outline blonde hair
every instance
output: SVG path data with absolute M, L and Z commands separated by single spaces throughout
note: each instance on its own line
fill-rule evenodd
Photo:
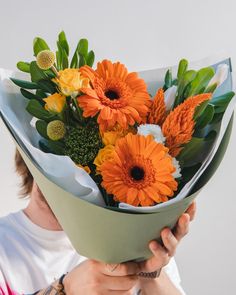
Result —
M 32 191 L 33 183 L 34 180 L 32 175 L 24 161 L 21 155 L 17 149 L 16 148 L 15 157 L 15 166 L 16 172 L 21 178 L 21 182 L 20 186 L 21 188 L 19 192 L 19 195 L 23 198 L 27 197 L 31 192 Z

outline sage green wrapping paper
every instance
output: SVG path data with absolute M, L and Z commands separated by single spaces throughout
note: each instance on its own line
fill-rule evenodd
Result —
M 17 146 L 21 154 L 49 204 L 72 243 L 74 247 L 81 255 L 108 263 L 119 263 L 134 260 L 141 260 L 148 259 L 152 255 L 148 247 L 148 242 L 153 239 L 159 239 L 161 229 L 167 226 L 173 228 L 180 215 L 186 210 L 199 193 L 201 188 L 210 178 L 216 170 L 222 159 L 227 148 L 232 128 L 233 117 L 230 122 L 221 144 L 212 162 L 196 185 L 197 191 L 178 203 L 162 208 L 157 213 L 143 214 L 132 214 L 114 211 L 103 208 L 87 202 L 77 197 L 75 197 L 50 181 L 35 167 L 20 147 Z

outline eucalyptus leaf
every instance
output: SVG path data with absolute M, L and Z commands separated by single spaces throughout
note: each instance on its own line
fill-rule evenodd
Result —
M 28 73 L 30 72 L 30 63 L 21 61 L 20 60 L 17 64 L 17 67 L 20 71 Z
M 47 127 L 48 123 L 42 120 L 38 120 L 38 122 L 37 120 L 35 126 L 39 134 L 46 139 L 49 139 L 47 133 Z
M 47 45 L 46 41 L 39 37 L 36 37 L 33 41 L 33 47 L 34 55 L 37 56 L 39 52 L 43 51 L 44 50 L 50 50 L 49 46 Z
M 31 82 L 23 80 L 13 78 L 9 78 L 11 79 L 13 83 L 22 88 L 29 89 L 39 89 L 40 87 L 37 83 L 33 82 Z
M 55 115 L 52 114 L 45 110 L 42 106 L 37 100 L 33 99 L 31 100 L 30 100 L 26 108 L 27 111 L 33 116 L 39 119 L 49 122 L 55 118 Z
M 30 64 L 30 70 L 31 78 L 32 82 L 36 82 L 43 79 L 47 79 L 48 78 L 44 71 L 38 67 L 37 63 L 35 62 L 37 61 L 32 61 Z

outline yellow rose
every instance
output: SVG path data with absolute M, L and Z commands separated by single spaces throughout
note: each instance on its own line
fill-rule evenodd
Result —
M 45 107 L 45 109 L 51 112 L 56 113 L 61 113 L 66 103 L 66 97 L 58 93 L 54 93 L 53 95 L 47 96 L 49 97 L 42 99 L 46 102 Z
M 80 69 L 64 69 L 66 70 L 59 71 L 58 77 L 53 79 L 53 80 L 58 86 L 63 95 L 68 96 L 76 97 L 78 94 L 81 88 L 90 88 L 89 79 L 84 77 L 79 70 Z
M 112 145 L 108 145 L 101 149 L 100 149 L 93 163 L 96 165 L 96 171 L 99 175 L 100 173 L 100 168 L 103 163 L 108 160 L 112 158 L 112 154 L 114 150 L 114 146 Z
M 125 136 L 130 132 L 134 134 L 135 133 L 135 129 L 131 127 L 125 130 L 121 128 L 121 127 L 117 125 L 117 126 L 112 129 L 112 130 L 104 132 L 102 135 L 102 138 L 104 145 L 115 145 L 117 140 Z

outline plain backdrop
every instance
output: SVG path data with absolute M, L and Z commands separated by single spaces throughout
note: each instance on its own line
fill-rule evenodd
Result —
M 144 1 L 132 0 L 68 1 L 56 0 L 26 1 L 0 0 L 0 67 L 14 69 L 17 61 L 22 60 L 26 61 L 32 59 L 32 41 L 35 36 L 40 36 L 46 39 L 53 49 L 58 33 L 63 29 L 67 34 L 70 44 L 75 47 L 78 38 L 85 37 L 90 40 L 90 46 L 96 51 L 96 60 L 108 58 L 114 61 L 119 60 L 126 64 L 129 70 L 141 70 L 176 64 L 180 58 L 184 57 L 190 60 L 196 60 L 220 52 L 224 51 L 232 55 L 234 65 L 236 61 L 236 4 L 235 0 L 197 0 L 186 0 L 170 1 L 148 0 Z M 235 294 L 235 284 L 236 240 L 235 235 L 236 213 L 236 175 L 235 171 L 236 161 L 236 137 L 234 128 L 232 138 L 226 155 L 218 171 L 200 195 L 197 202 L 198 206 L 198 213 L 189 234 L 180 245 L 176 258 L 180 269 L 183 285 L 188 295 L 212 295 Z M 14 145 L 0 123 L 0 216 L 19 209 L 26 205 L 25 201 L 19 200 L 17 196 L 17 179 L 14 173 L 13 161 Z

